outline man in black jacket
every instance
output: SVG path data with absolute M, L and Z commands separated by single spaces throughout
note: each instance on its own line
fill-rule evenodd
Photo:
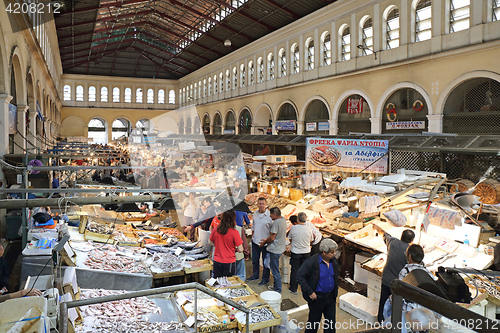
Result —
M 323 327 L 324 332 L 335 332 L 336 299 L 338 294 L 338 279 L 339 273 L 338 262 L 335 256 L 338 243 L 328 238 L 321 241 L 319 248 L 320 253 L 312 256 L 303 263 L 297 274 L 297 279 L 300 285 L 304 299 L 308 302 L 309 314 L 305 332 L 310 333 L 317 332 L 318 328 Z M 320 321 L 324 314 L 324 321 Z

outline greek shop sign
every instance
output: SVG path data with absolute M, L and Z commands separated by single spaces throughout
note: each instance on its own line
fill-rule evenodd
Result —
M 276 130 L 296 130 L 296 121 L 294 120 L 286 120 L 284 121 L 276 121 L 275 126 Z
M 404 121 L 400 122 L 387 122 L 386 124 L 386 128 L 387 130 L 408 129 L 425 129 L 425 121 Z
M 320 170 L 324 171 L 333 170 L 337 168 L 342 168 L 346 171 L 360 171 L 366 167 L 373 163 L 365 172 L 370 172 L 387 174 L 388 170 L 388 140 L 337 139 L 308 138 L 306 141 L 306 170 Z M 376 163 L 373 162 L 379 159 Z

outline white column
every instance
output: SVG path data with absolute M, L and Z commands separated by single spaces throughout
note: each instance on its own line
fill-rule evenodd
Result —
M 400 46 L 408 44 L 409 40 L 411 40 L 408 31 L 410 27 L 410 25 L 408 21 L 407 22 L 407 17 L 411 17 L 406 13 L 409 13 L 410 8 L 409 7 L 409 2 L 406 0 L 401 0 L 400 8 L 399 11 L 400 15 L 399 19 L 400 29 Z
M 372 117 L 370 118 L 371 124 L 371 133 L 374 134 L 381 134 L 382 132 L 382 118 L 380 117 Z
M 329 135 L 337 135 L 338 133 L 338 119 L 332 119 L 328 121 L 329 123 Z
M 442 133 L 443 125 L 443 115 L 427 115 L 428 121 L 428 132 L 435 133 Z
M 28 105 L 17 105 L 17 133 L 20 135 L 15 135 L 14 139 L 15 143 L 14 149 L 14 153 L 20 154 L 24 153 L 23 149 L 33 147 L 31 145 L 27 144 L 25 139 L 26 137 L 26 113 L 28 109 Z
M 295 122 L 297 123 L 297 135 L 303 135 L 304 133 L 304 121 L 299 121 Z
M 12 101 L 13 96 L 6 94 L 0 94 L 0 156 L 4 156 L 4 155 L 9 153 L 9 106 L 11 99 Z
M 274 120 L 272 123 L 272 135 L 276 135 L 278 134 L 276 128 L 276 123 Z
M 380 14 L 380 5 L 375 3 L 374 7 L 374 11 L 372 19 L 373 21 L 373 50 L 376 52 L 380 51 L 380 50 L 385 48 L 385 45 L 382 45 L 382 41 L 385 37 L 383 32 L 386 31 L 385 26 L 383 30 L 381 26 L 382 25 L 382 21 L 383 19 Z

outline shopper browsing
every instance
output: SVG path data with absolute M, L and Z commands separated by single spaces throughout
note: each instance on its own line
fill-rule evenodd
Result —
M 267 246 L 267 251 L 269 254 L 270 269 L 274 280 L 274 286 L 268 288 L 281 293 L 282 287 L 279 265 L 279 259 L 286 249 L 286 240 L 287 222 L 281 215 L 281 210 L 277 207 L 270 208 L 270 216 L 273 221 L 270 231 L 269 237 L 259 243 L 260 247 Z
M 381 290 L 378 313 L 378 321 L 382 322 L 384 318 L 383 313 L 384 305 L 391 294 L 390 285 L 393 280 L 397 278 L 399 273 L 407 263 L 407 261 L 405 253 L 407 249 L 413 242 L 415 235 L 413 231 L 409 229 L 404 230 L 401 236 L 401 240 L 393 237 L 376 224 L 372 224 L 373 228 L 382 235 L 387 248 L 387 260 L 382 273 L 382 279 Z
M 328 238 L 321 241 L 319 248 L 320 253 L 312 256 L 303 263 L 298 272 L 297 278 L 302 290 L 303 298 L 307 301 L 309 309 L 308 321 L 305 332 L 308 333 L 315 333 L 321 325 L 324 329 L 323 332 L 328 333 L 335 332 L 336 301 L 338 292 L 338 274 L 339 270 L 336 256 L 337 243 L 331 239 Z M 320 321 L 323 315 L 325 320 Z
M 270 271 L 268 254 L 266 248 L 267 247 L 260 247 L 261 242 L 269 237 L 272 221 L 269 210 L 267 210 L 267 205 L 266 200 L 263 196 L 258 199 L 258 210 L 253 214 L 252 233 L 252 259 L 253 269 L 252 276 L 246 280 L 248 281 L 257 280 L 259 279 L 260 271 L 260 260 L 262 257 L 262 264 L 263 268 L 262 279 L 259 285 L 264 285 L 269 283 Z
M 297 219 L 290 218 L 290 220 L 293 224 L 287 234 L 287 236 L 291 243 L 291 257 L 290 261 L 291 269 L 290 284 L 289 291 L 293 294 L 297 294 L 298 284 L 297 277 L 297 273 L 302 264 L 311 256 L 311 244 L 314 240 L 314 236 L 311 229 L 305 224 L 307 217 L 305 213 L 302 212 L 298 214 Z
M 235 228 L 235 215 L 233 210 L 223 212 L 220 224 L 210 235 L 210 245 L 214 246 L 213 278 L 235 275 L 236 269 L 236 261 L 235 252 L 243 252 L 242 240 L 240 234 Z

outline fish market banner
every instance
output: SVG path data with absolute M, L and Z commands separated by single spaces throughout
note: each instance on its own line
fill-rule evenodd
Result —
M 335 170 L 342 167 L 346 171 L 360 171 L 372 164 L 365 172 L 371 172 L 384 174 L 388 174 L 388 140 L 372 140 L 350 139 L 307 138 L 306 143 L 306 171 L 315 170 L 324 171 Z

